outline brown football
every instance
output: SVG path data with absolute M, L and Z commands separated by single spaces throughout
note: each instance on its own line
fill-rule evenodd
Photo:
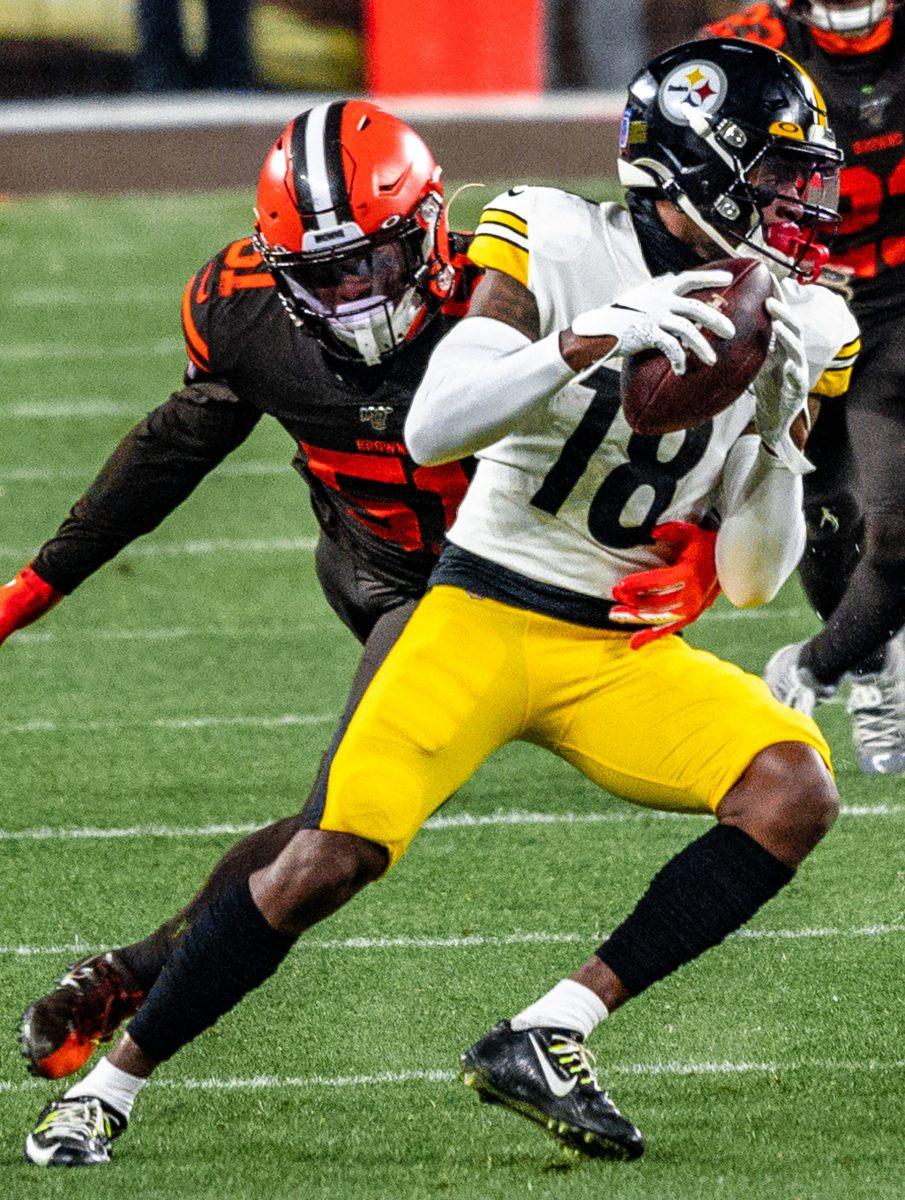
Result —
M 689 295 L 718 307 L 735 325 L 735 336 L 723 339 L 708 331 L 703 334 L 718 355 L 714 366 L 707 366 L 691 351 L 687 352 L 686 373 L 680 377 L 674 374 L 665 356 L 658 351 L 644 351 L 629 358 L 622 369 L 620 385 L 622 406 L 627 422 L 635 432 L 645 435 L 658 435 L 699 425 L 710 419 L 733 403 L 751 383 L 764 363 L 771 338 L 771 321 L 764 304 L 772 293 L 771 274 L 764 263 L 751 258 L 731 258 L 706 264 L 706 270 L 724 269 L 733 275 L 733 282 L 722 289 L 702 289 Z

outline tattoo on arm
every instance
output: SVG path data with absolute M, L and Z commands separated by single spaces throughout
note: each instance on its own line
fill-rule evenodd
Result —
M 538 308 L 534 295 L 524 285 L 504 272 L 488 269 L 473 294 L 469 310 L 469 317 L 481 316 L 498 320 L 511 326 L 533 341 L 540 340 L 540 324 Z

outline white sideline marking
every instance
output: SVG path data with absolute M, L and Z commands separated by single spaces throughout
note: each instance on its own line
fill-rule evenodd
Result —
M 301 945 L 305 952 L 321 951 L 326 952 L 412 950 L 447 950 L 493 948 L 521 945 L 554 945 L 599 942 L 608 934 L 601 931 L 584 933 L 564 932 L 527 931 L 492 935 L 435 936 L 353 937 L 342 939 L 304 939 Z M 847 929 L 835 927 L 792 929 L 742 929 L 731 935 L 732 939 L 797 941 L 804 940 L 872 938 L 905 934 L 905 924 L 891 923 Z M 84 954 L 92 948 L 83 938 L 72 943 L 59 945 L 0 945 L 0 956 L 23 958 L 48 955 Z M 223 826 L 208 826 L 210 834 L 223 833 Z M 250 832 L 256 827 L 250 825 L 239 831 Z M 95 946 L 95 953 L 107 947 Z
M 75 481 L 94 478 L 100 468 L 100 462 L 85 466 L 60 468 L 56 467 L 19 467 L 0 469 L 0 483 L 64 481 Z M 278 462 L 250 461 L 246 462 L 225 463 L 217 467 L 211 474 L 215 477 L 219 475 L 238 477 L 250 477 L 273 476 L 287 474 L 289 469 L 288 461 Z
M 458 1079 L 457 1073 L 450 1070 L 417 1069 L 408 1071 L 336 1076 L 288 1076 L 260 1075 L 249 1077 L 152 1079 L 150 1087 L 179 1091 L 292 1090 L 396 1085 L 414 1082 L 449 1083 Z M 625 1063 L 610 1063 L 603 1068 L 607 1075 L 687 1078 L 696 1075 L 741 1075 L 753 1073 L 777 1075 L 805 1070 L 830 1073 L 897 1071 L 905 1069 L 905 1060 L 866 1059 L 861 1061 L 827 1060 L 794 1060 L 783 1062 L 730 1061 Z M 29 1092 L 46 1086 L 46 1082 L 37 1079 L 17 1081 L 0 1080 L 0 1094 Z
M 103 398 L 86 398 L 78 400 L 53 400 L 44 402 L 30 401 L 22 402 L 0 409 L 0 419 L 34 419 L 91 418 L 137 414 L 141 410 L 141 406 L 129 405 Z
M 262 125 L 279 129 L 298 112 L 335 97 L 320 93 L 294 93 L 288 96 L 213 94 L 186 97 L 176 93 L 152 98 L 124 97 L 84 98 L 35 102 L 14 101 L 0 105 L 0 131 L 7 133 L 31 133 L 48 130 L 154 129 Z M 619 120 L 625 103 L 621 92 L 553 92 L 538 96 L 531 93 L 464 97 L 434 96 L 392 97 L 385 102 L 397 116 L 412 123 L 499 119 L 520 123 L 526 119 L 556 122 L 586 118 Z
M 311 537 L 275 537 L 251 539 L 203 539 L 180 542 L 161 542 L 139 543 L 126 548 L 118 558 L 140 558 L 198 556 L 221 553 L 312 552 L 316 547 L 318 539 Z M 21 558 L 34 553 L 34 546 L 22 547 L 0 546 L 0 557 Z
M 146 722 L 106 720 L 61 723 L 51 720 L 36 719 L 28 722 L 0 724 L 0 736 L 40 733 L 98 732 L 116 729 L 147 728 L 178 731 L 225 727 L 275 728 L 312 726 L 334 721 L 337 714 L 299 714 L 291 713 L 268 717 L 241 716 L 223 717 L 204 715 L 169 718 L 156 718 Z
M 238 834 L 251 832 L 273 821 L 195 826 L 176 826 L 149 824 L 124 827 L 39 827 L 14 830 L 0 828 L 0 841 L 36 841 L 111 840 L 148 837 L 179 838 L 207 837 L 213 834 Z M 463 815 L 430 818 L 421 829 L 428 832 L 461 829 L 474 829 L 490 826 L 506 826 L 570 824 L 627 823 L 649 819 L 704 821 L 708 815 L 662 812 L 652 809 L 635 812 L 619 810 L 595 813 L 561 813 L 501 812 L 479 816 Z M 864 817 L 905 816 L 905 805 L 871 805 L 841 806 L 841 816 Z M 332 715 L 307 719 L 312 724 L 332 720 Z
M 148 342 L 126 345 L 94 346 L 83 343 L 49 342 L 0 343 L 0 362 L 26 362 L 40 360 L 75 360 L 94 361 L 112 359 L 135 358 L 142 356 L 170 356 L 185 349 L 182 339 L 170 337 Z

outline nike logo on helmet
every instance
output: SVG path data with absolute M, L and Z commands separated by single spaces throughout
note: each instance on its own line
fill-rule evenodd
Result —
M 578 1082 L 577 1076 L 568 1081 L 563 1080 L 554 1070 L 548 1059 L 545 1051 L 538 1041 L 533 1033 L 529 1033 L 529 1038 L 550 1091 L 558 1098 L 564 1098 L 573 1091 Z

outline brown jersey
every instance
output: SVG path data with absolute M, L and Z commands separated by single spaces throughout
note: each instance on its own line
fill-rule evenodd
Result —
M 405 418 L 434 346 L 464 312 L 478 272 L 464 261 L 464 239 L 453 234 L 458 274 L 453 296 L 416 337 L 380 366 L 370 367 L 332 359 L 310 333 L 294 324 L 284 309 L 272 279 L 248 238 L 231 243 L 190 280 L 182 299 L 182 318 L 189 361 L 183 386 L 126 436 L 53 538 L 44 545 L 33 562 L 38 573 L 62 592 L 70 591 L 129 542 L 156 527 L 224 457 L 243 442 L 263 414 L 278 420 L 295 445 L 293 464 L 309 485 L 315 514 L 322 528 L 366 567 L 375 570 L 413 595 L 422 590 L 472 474 L 471 461 L 424 468 L 413 461 L 402 442 Z

